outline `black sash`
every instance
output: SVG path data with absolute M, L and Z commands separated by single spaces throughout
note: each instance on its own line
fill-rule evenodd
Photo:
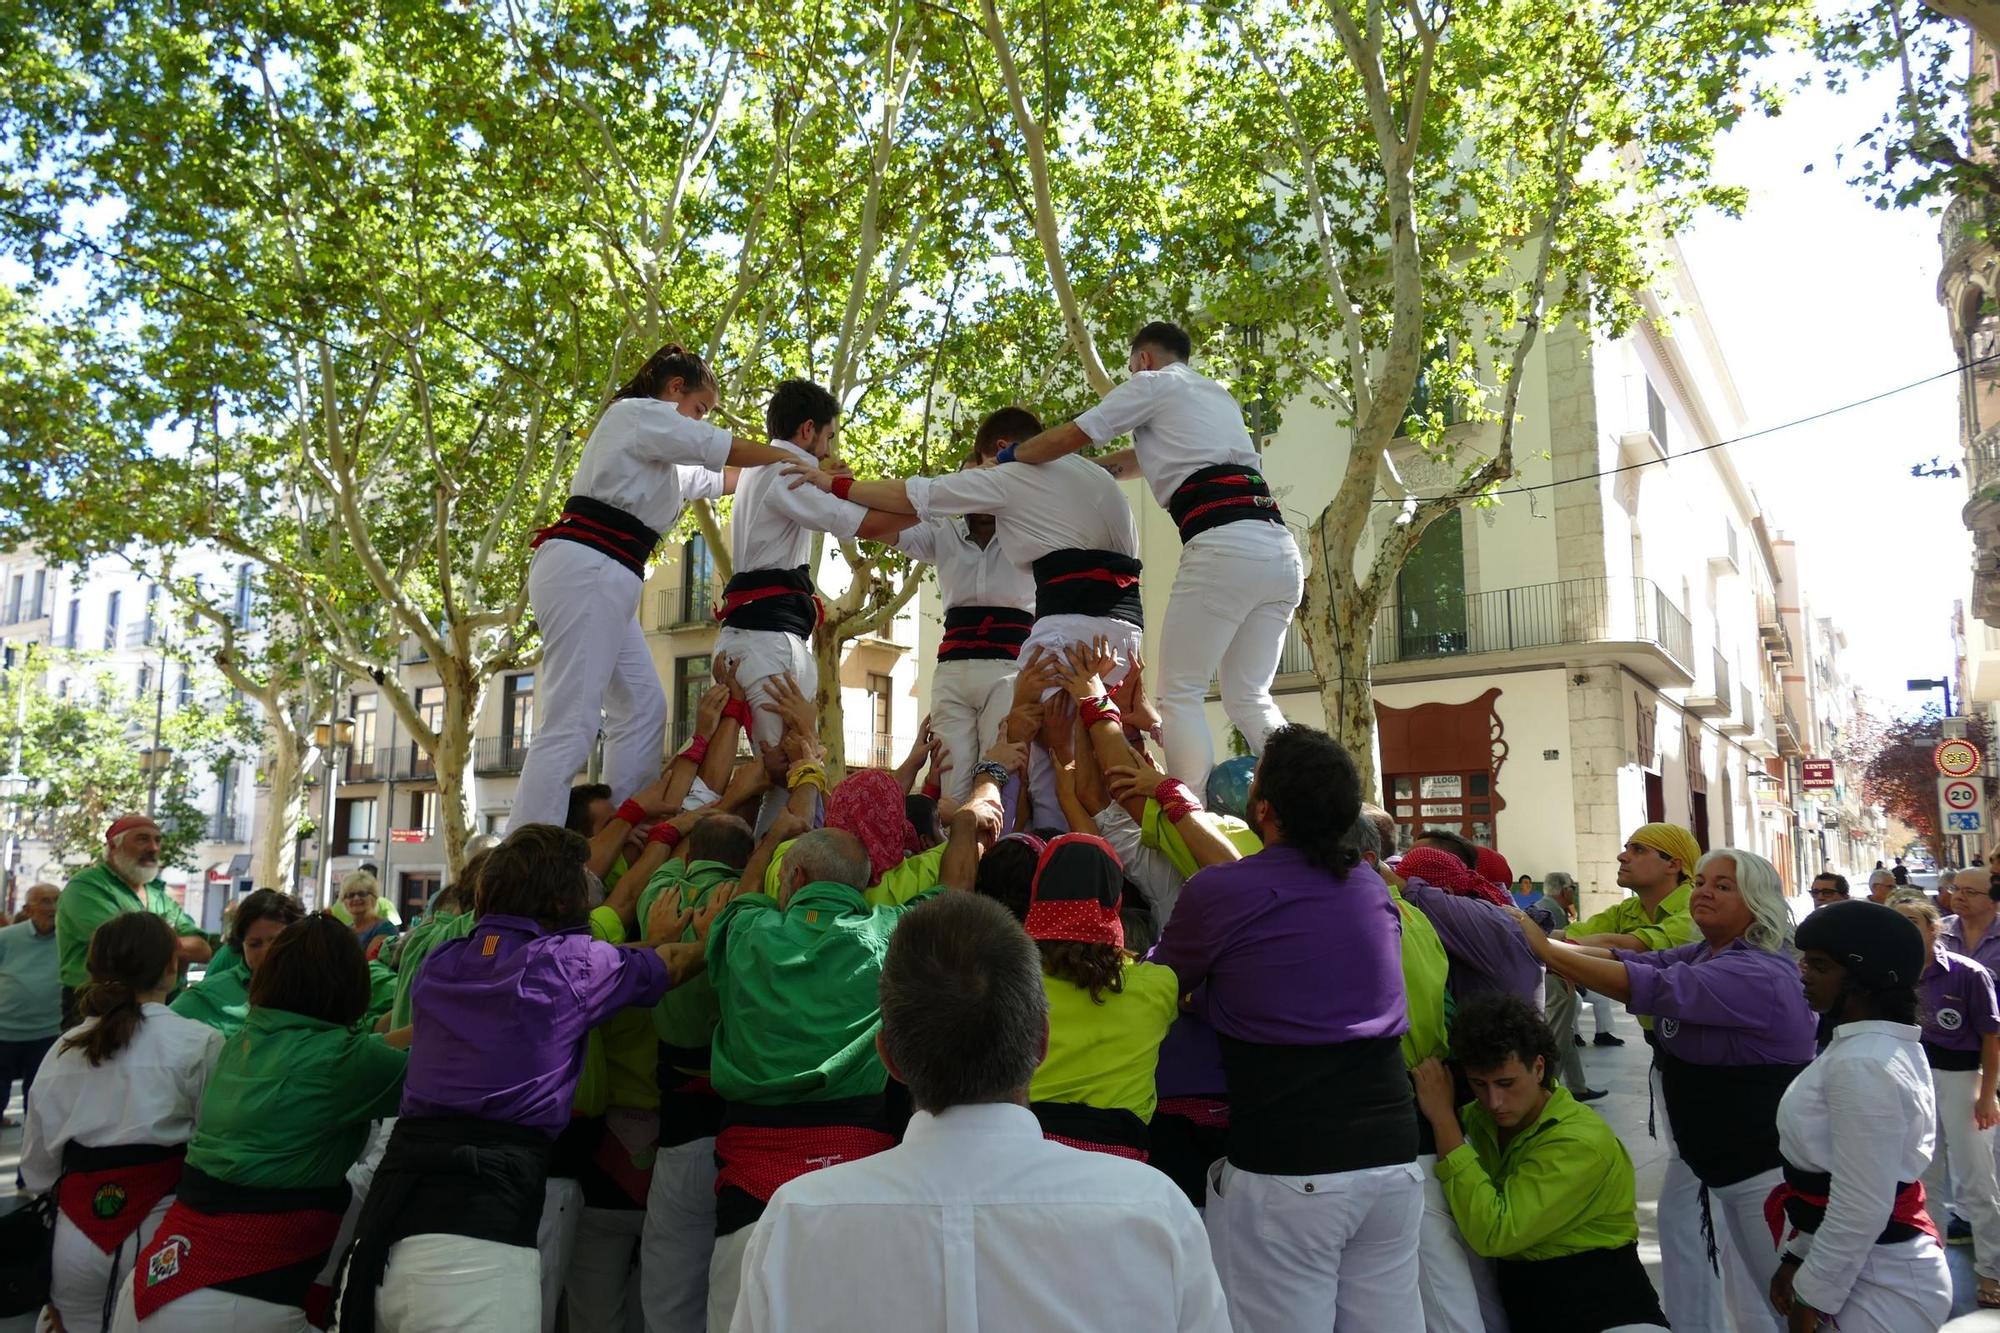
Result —
M 944 630 L 937 656 L 939 662 L 970 660 L 1016 660 L 1035 619 L 1033 613 L 1013 607 L 968 605 L 948 608 L 945 613 Z
M 531 543 L 537 547 L 547 540 L 568 540 L 589 546 L 607 555 L 643 579 L 646 565 L 662 535 L 623 510 L 587 496 L 573 495 L 566 500 L 563 512 L 555 523 L 539 531 Z
M 1403 1064 L 1398 1038 L 1388 1037 L 1322 1045 L 1283 1045 L 1255 1043 L 1220 1035 L 1219 1041 L 1232 1106 L 1227 1140 L 1229 1161 L 1243 1171 L 1278 1175 L 1326 1174 L 1413 1162 L 1418 1152 L 1412 1086 Z
M 1080 549 L 1054 550 L 1031 563 L 1036 585 L 1036 617 L 1066 614 L 1112 619 L 1143 628 L 1143 608 L 1140 593 L 1141 562 L 1133 557 L 1107 551 Z
M 1944 1047 L 1926 1039 L 1921 1042 L 1928 1061 L 1932 1069 L 1956 1072 L 1976 1072 L 1980 1066 L 1980 1051 L 1976 1049 L 1963 1049 Z
M 1596 1249 L 1545 1260 L 1500 1259 L 1496 1265 L 1497 1286 L 1510 1327 L 1536 1333 L 1596 1333 L 1623 1325 L 1668 1325 L 1657 1296 L 1633 1242 L 1614 1249 Z
M 1776 1117 L 1780 1098 L 1805 1065 L 1716 1066 L 1694 1064 L 1673 1054 L 1662 1042 L 1654 1047 L 1670 1128 L 1679 1154 L 1702 1185 L 1719 1189 L 1781 1166 Z
M 1184 544 L 1204 531 L 1239 521 L 1282 522 L 1282 515 L 1264 477 L 1256 470 L 1232 464 L 1206 466 L 1190 475 L 1171 495 L 1168 506 Z
M 1150 1136 L 1148 1124 L 1128 1109 L 1094 1107 L 1079 1103 L 1035 1101 L 1029 1105 L 1046 1135 L 1112 1147 L 1126 1148 L 1143 1153 L 1150 1151 Z
M 1784 1216 L 1796 1230 L 1805 1234 L 1815 1234 L 1823 1221 L 1832 1181 L 1831 1173 L 1808 1171 L 1783 1161 L 1782 1166 L 1785 1190 L 1782 1196 Z M 1907 1221 L 1899 1220 L 1893 1216 L 1875 1239 L 1874 1244 L 1892 1244 L 1914 1239 L 1920 1235 L 1935 1234 Z M 1915 1182 L 1898 1182 L 1897 1201 L 1899 1206 L 1909 1193 L 1920 1188 Z
M 544 1201 L 551 1142 L 545 1133 L 528 1127 L 468 1117 L 406 1117 L 398 1120 L 362 1207 L 340 1297 L 339 1327 L 347 1333 L 374 1333 L 376 1292 L 385 1272 L 389 1248 L 413 1235 L 446 1234 L 534 1249 Z
M 736 573 L 725 585 L 723 602 L 716 615 L 729 628 L 786 632 L 808 640 L 819 623 L 820 610 L 806 565 L 789 570 L 753 570 Z
M 722 1103 L 706 1076 L 711 1062 L 711 1049 L 679 1047 L 660 1043 L 656 1077 L 660 1095 L 660 1110 L 658 1148 L 668 1148 L 714 1136 L 721 1125 Z

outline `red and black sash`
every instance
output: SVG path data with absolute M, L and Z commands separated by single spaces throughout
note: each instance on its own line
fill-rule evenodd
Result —
M 729 628 L 786 632 L 808 640 L 823 618 L 823 609 L 815 593 L 806 565 L 789 570 L 754 570 L 737 573 L 725 585 L 723 601 L 715 610 L 716 619 Z
M 1061 614 L 1107 618 L 1142 627 L 1144 622 L 1140 589 L 1141 561 L 1115 552 L 1071 548 L 1052 551 L 1031 563 L 1036 585 L 1036 618 Z
M 716 1136 L 717 1182 L 717 1235 L 726 1235 L 754 1223 L 773 1194 L 788 1181 L 825 1167 L 868 1157 L 894 1146 L 885 1099 L 878 1096 L 770 1107 L 725 1102 L 723 1123 Z
M 164 1197 L 175 1192 L 182 1175 L 186 1144 L 89 1147 L 72 1142 L 63 1149 L 63 1173 L 56 1190 L 59 1212 L 103 1254 L 115 1254 Z
M 1786 1239 L 1785 1224 L 1790 1223 L 1793 1233 L 1816 1234 L 1824 1218 L 1832 1181 L 1830 1173 L 1804 1171 L 1787 1161 L 1783 1165 L 1783 1181 L 1767 1197 L 1764 1213 L 1775 1243 L 1782 1249 Z M 1940 1235 L 1928 1212 L 1922 1182 L 1900 1182 L 1889 1218 L 1874 1244 L 1891 1244 L 1926 1235 L 1937 1241 Z
M 586 496 L 573 495 L 566 500 L 563 512 L 555 523 L 538 531 L 530 543 L 534 548 L 549 540 L 565 540 L 587 545 L 609 556 L 634 574 L 644 578 L 646 565 L 658 543 L 661 535 L 624 510 Z
M 1222 464 L 1203 468 L 1190 475 L 1171 495 L 1168 506 L 1184 544 L 1204 531 L 1239 521 L 1282 522 L 1282 514 L 1262 474 L 1238 465 Z
M 937 661 L 992 660 L 1016 660 L 1033 624 L 1034 613 L 1013 607 L 968 605 L 949 608 L 945 611 L 944 633 L 939 645 Z
M 658 1147 L 664 1149 L 716 1136 L 721 1123 L 722 1102 L 709 1079 L 710 1047 L 690 1048 L 660 1043 L 656 1078 L 660 1092 L 660 1113 Z
M 1150 1135 L 1147 1123 L 1127 1109 L 1094 1107 L 1079 1103 L 1036 1101 L 1029 1104 L 1042 1128 L 1045 1138 L 1077 1148 L 1144 1162 L 1150 1159 Z
M 330 1254 L 351 1195 L 346 1183 L 324 1189 L 262 1189 L 230 1184 L 190 1167 L 184 1170 L 177 1197 L 151 1242 L 140 1252 L 134 1274 L 136 1313 L 142 1321 L 184 1294 L 210 1288 L 304 1310 L 308 1292 Z

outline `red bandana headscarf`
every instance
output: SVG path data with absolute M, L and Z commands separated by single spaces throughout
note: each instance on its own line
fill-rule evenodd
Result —
M 1070 941 L 1124 946 L 1125 937 L 1119 912 L 1124 878 L 1120 860 L 1108 842 L 1095 836 L 1071 833 L 1050 840 L 1043 852 L 1032 883 L 1029 909 L 1024 923 L 1028 934 L 1038 941 Z
M 884 873 L 901 862 L 917 846 L 917 836 L 905 810 L 904 795 L 896 778 L 884 770 L 865 770 L 849 774 L 827 797 L 825 826 L 849 832 L 861 842 L 869 855 L 871 870 L 870 886 L 878 882 Z
M 1405 853 L 1395 869 L 1404 879 L 1415 879 L 1458 896 L 1483 898 L 1500 906 L 1510 905 L 1511 900 L 1503 890 L 1488 882 L 1454 855 L 1439 848 L 1420 846 Z
M 1514 879 L 1510 864 L 1503 855 L 1490 847 L 1478 846 L 1475 872 L 1482 878 L 1505 891 L 1511 889 Z

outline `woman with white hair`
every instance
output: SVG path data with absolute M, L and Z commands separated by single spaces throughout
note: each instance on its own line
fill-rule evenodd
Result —
M 376 941 L 393 938 L 397 933 L 396 927 L 380 910 L 379 882 L 373 873 L 357 869 L 344 876 L 340 885 L 340 900 L 364 953 L 372 958 Z
M 1805 1002 L 1792 949 L 1792 924 L 1779 874 L 1766 859 L 1741 849 L 1718 848 L 1700 858 L 1688 909 L 1701 939 L 1663 951 L 1602 950 L 1551 940 L 1523 913 L 1518 918 L 1537 956 L 1554 973 L 1626 1004 L 1631 1013 L 1654 1018 L 1655 1054 L 1670 1128 L 1678 1155 L 1669 1159 L 1668 1172 L 1692 1172 L 1711 1245 L 1709 1268 L 1721 1274 L 1723 1302 L 1738 1333 L 1783 1327 L 1766 1295 L 1780 1258 L 1764 1214 L 1764 1202 L 1782 1178 L 1776 1121 L 1778 1103 L 1795 1076 L 1815 1058 L 1815 1018 Z M 1664 1286 L 1690 1288 L 1713 1279 L 1699 1268 L 1693 1273 L 1662 1271 Z

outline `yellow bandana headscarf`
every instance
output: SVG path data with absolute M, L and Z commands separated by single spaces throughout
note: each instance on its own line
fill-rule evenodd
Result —
M 1655 849 L 1679 861 L 1682 867 L 1682 883 L 1690 882 L 1701 855 L 1699 845 L 1691 832 L 1684 827 L 1667 823 L 1648 823 L 1632 834 L 1629 841 Z

